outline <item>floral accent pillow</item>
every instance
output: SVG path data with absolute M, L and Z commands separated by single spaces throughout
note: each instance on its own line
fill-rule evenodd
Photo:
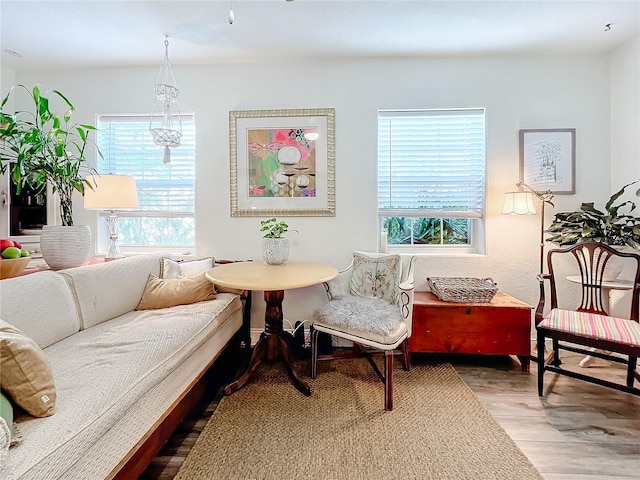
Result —
M 397 303 L 401 273 L 401 259 L 400 255 L 383 254 L 368 254 L 361 252 L 354 252 L 352 272 L 350 282 L 350 294 L 358 297 L 383 299 L 392 304 Z

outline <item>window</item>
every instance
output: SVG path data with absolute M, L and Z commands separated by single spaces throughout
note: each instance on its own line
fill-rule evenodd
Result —
M 479 252 L 484 242 L 481 232 L 485 198 L 485 111 L 480 108 L 467 109 L 380 111 L 378 115 L 378 213 L 381 229 L 387 232 L 389 245 L 401 248 L 422 247 L 455 249 L 461 252 Z
M 138 210 L 117 212 L 120 218 L 118 239 L 122 247 L 158 246 L 169 247 L 193 247 L 195 242 L 195 123 L 193 114 L 181 114 L 182 129 L 181 146 L 171 150 L 171 163 L 163 164 L 163 148 L 154 144 L 149 130 L 150 116 L 104 115 L 98 117 L 98 127 L 97 142 L 104 158 L 98 159 L 98 172 L 130 175 L 135 177 L 140 206 Z

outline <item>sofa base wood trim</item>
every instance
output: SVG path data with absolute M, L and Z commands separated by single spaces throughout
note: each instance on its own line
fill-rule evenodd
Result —
M 200 402 L 211 382 L 210 378 L 213 374 L 213 368 L 216 361 L 231 348 L 239 343 L 242 338 L 242 332 L 238 332 L 229 342 L 212 360 L 196 379 L 188 387 L 149 431 L 109 474 L 105 480 L 128 480 L 139 477 L 154 458 L 175 430 L 190 412 Z

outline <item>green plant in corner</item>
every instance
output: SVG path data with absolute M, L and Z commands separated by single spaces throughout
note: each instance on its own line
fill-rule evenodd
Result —
M 38 192 L 44 191 L 49 183 L 60 199 L 60 216 L 62 225 L 73 225 L 72 196 L 74 190 L 84 194 L 85 188 L 94 188 L 85 175 L 96 172 L 87 160 L 87 151 L 90 144 L 95 145 L 89 138 L 90 132 L 96 130 L 95 126 L 72 123 L 72 116 L 76 108 L 59 90 L 50 90 L 43 92 L 36 86 L 30 91 L 22 84 L 10 90 L 0 105 L 0 174 L 8 170 L 11 179 L 16 185 L 18 194 L 26 184 Z M 33 111 L 6 112 L 5 108 L 11 96 L 16 95 L 18 91 L 25 91 L 31 99 Z M 50 107 L 50 98 L 61 101 L 66 110 L 61 114 L 53 112 Z
M 261 227 L 260 232 L 265 232 L 262 238 L 281 238 L 285 233 L 289 231 L 289 227 L 287 223 L 282 220 L 277 220 L 275 217 L 260 221 Z M 294 231 L 298 230 L 291 230 Z
M 554 220 L 546 232 L 552 235 L 547 240 L 562 246 L 566 246 L 588 241 L 593 241 L 612 246 L 627 246 L 640 250 L 640 218 L 631 214 L 637 206 L 630 201 L 614 204 L 624 193 L 627 188 L 639 182 L 640 179 L 626 185 L 620 190 L 611 196 L 605 206 L 604 211 L 596 209 L 593 202 L 582 203 L 579 211 L 573 212 L 564 212 L 556 214 Z M 621 209 L 625 209 L 626 213 L 622 213 Z

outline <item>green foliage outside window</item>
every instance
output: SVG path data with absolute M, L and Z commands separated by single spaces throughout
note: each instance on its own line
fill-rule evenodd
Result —
M 415 217 L 385 217 L 383 221 L 383 228 L 387 233 L 389 245 L 466 245 L 470 244 L 470 220 L 465 218 L 441 218 Z
M 195 243 L 195 219 L 191 217 L 125 217 L 120 219 L 119 224 L 119 241 L 121 245 L 132 245 L 193 246 Z

